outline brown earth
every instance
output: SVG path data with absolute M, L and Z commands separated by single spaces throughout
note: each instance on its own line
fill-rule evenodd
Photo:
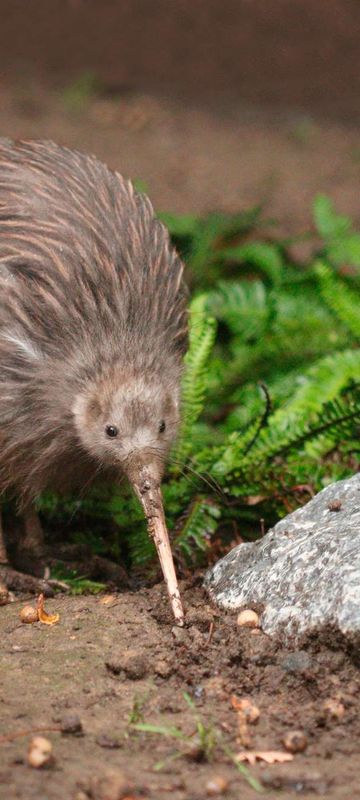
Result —
M 9 800 L 52 800 L 75 799 L 116 800 L 139 797 L 181 800 L 199 800 L 209 795 L 208 783 L 214 780 L 225 780 L 224 798 L 249 800 L 259 793 L 247 783 L 250 776 L 259 780 L 265 797 L 273 797 L 278 789 L 286 800 L 297 797 L 329 797 L 337 800 L 357 797 L 360 763 L 358 702 L 360 675 L 350 656 L 315 643 L 307 651 L 281 648 L 260 632 L 237 627 L 236 615 L 215 614 L 194 578 L 181 586 L 187 611 L 187 628 L 174 630 L 162 584 L 140 592 L 114 595 L 108 605 L 102 597 L 67 597 L 63 595 L 47 601 L 47 610 L 60 612 L 60 622 L 54 626 L 21 624 L 18 613 L 24 603 L 19 601 L 1 608 L 2 667 L 0 681 L 1 730 L 0 747 L 0 797 Z M 231 701 L 232 696 L 250 699 L 260 712 L 257 724 L 249 724 L 247 750 L 284 751 L 283 736 L 298 728 L 305 734 L 306 751 L 295 754 L 292 763 L 250 766 L 247 777 L 238 772 L 230 757 L 246 749 L 239 740 L 239 716 Z M 37 769 L 27 764 L 28 745 L 37 728 L 52 743 L 54 760 L 47 768 Z M 196 732 L 197 716 L 216 742 L 207 759 Z M 134 723 L 178 728 L 184 738 L 135 730 Z M 183 694 L 187 692 L 195 707 L 190 708 Z M 76 731 L 81 721 L 82 735 Z M 28 735 L 13 736 L 26 730 Z M 156 763 L 164 762 L 157 772 Z

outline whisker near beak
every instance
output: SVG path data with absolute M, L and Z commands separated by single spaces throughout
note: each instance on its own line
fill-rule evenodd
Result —
M 160 484 L 152 465 L 142 466 L 137 470 L 133 468 L 129 470 L 128 476 L 132 486 L 143 508 L 147 522 L 149 534 L 154 541 L 161 566 L 176 624 L 180 626 L 184 626 L 184 613 L 180 596 L 167 527 L 165 520 Z

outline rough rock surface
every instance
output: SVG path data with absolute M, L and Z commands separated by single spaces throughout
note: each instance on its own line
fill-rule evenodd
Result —
M 266 633 L 284 638 L 303 638 L 316 632 L 340 633 L 352 643 L 360 644 L 360 474 L 328 486 L 303 507 L 284 518 L 259 541 L 238 545 L 206 573 L 205 587 L 212 598 L 221 608 L 238 610 L 244 607 L 251 607 L 261 611 L 261 627 Z

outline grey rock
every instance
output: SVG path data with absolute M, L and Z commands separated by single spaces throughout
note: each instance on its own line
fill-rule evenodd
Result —
M 247 606 L 261 612 L 261 626 L 264 632 L 288 640 L 299 640 L 315 633 L 340 634 L 351 642 L 360 645 L 360 474 L 328 486 L 303 507 L 284 518 L 259 541 L 238 545 L 206 573 L 205 588 L 220 608 L 238 610 Z

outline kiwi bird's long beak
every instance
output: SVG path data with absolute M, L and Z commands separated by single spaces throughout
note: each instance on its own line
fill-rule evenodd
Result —
M 135 492 L 143 508 L 146 517 L 149 535 L 153 538 L 156 547 L 175 620 L 180 627 L 184 625 L 184 613 L 180 596 L 170 543 L 169 537 L 166 525 L 161 492 L 160 482 L 152 465 L 148 465 L 136 470 L 131 469 L 129 478 Z

